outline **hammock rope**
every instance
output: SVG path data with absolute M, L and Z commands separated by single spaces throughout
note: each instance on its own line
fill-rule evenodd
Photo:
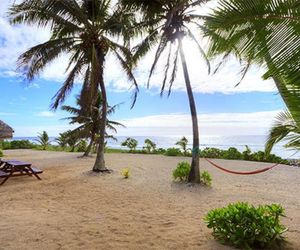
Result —
M 213 166 L 225 172 L 233 174 L 242 175 L 252 175 L 262 173 L 272 169 L 278 166 L 281 163 L 277 163 L 269 167 L 268 167 L 258 170 L 246 172 L 242 172 L 230 170 L 222 167 L 218 165 L 210 160 L 206 158 L 204 159 L 207 161 Z

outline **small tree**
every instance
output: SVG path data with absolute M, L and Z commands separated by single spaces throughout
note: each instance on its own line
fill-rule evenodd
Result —
M 184 153 L 184 155 L 187 155 L 187 150 L 188 140 L 187 138 L 183 136 L 179 141 L 177 141 L 175 145 L 177 145 L 181 147 Z
M 122 142 L 121 146 L 124 146 L 129 148 L 131 150 L 129 151 L 133 151 L 136 150 L 137 144 L 138 146 L 138 141 L 136 139 L 132 138 L 128 137 L 130 138 L 128 138 L 123 142 Z
M 74 152 L 76 147 L 78 144 L 80 140 L 80 137 L 78 137 L 78 134 L 74 133 L 74 132 L 70 130 L 66 132 L 67 136 L 67 142 L 69 146 L 72 149 L 69 151 Z
M 68 136 L 66 132 L 62 133 L 60 133 L 58 138 L 56 138 L 56 141 L 60 147 L 61 147 L 64 151 L 68 143 Z
M 43 150 L 47 150 L 46 149 L 48 145 L 49 147 L 50 143 L 49 137 L 46 131 L 41 132 L 43 133 L 39 133 L 37 138 L 39 139 L 35 140 L 40 144 Z
M 142 148 L 146 149 L 147 152 L 150 153 L 154 151 L 155 151 L 156 147 L 156 144 L 152 141 L 149 139 L 145 139 L 144 144 L 145 142 L 145 146 Z

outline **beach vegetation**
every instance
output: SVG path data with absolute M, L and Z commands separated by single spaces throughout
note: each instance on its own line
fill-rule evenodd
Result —
M 37 147 L 37 145 L 33 143 L 32 143 L 28 140 L 13 140 L 11 141 L 2 141 L 0 144 L 1 144 L 1 148 L 5 150 L 10 149 L 32 149 Z
M 136 150 L 138 143 L 138 141 L 136 139 L 128 137 L 126 140 L 121 143 L 121 146 L 128 147 L 130 152 L 134 152 Z
M 189 180 L 188 179 L 189 174 L 191 167 L 190 163 L 185 161 L 178 163 L 176 168 L 174 169 L 172 173 L 173 177 L 174 180 L 185 181 Z
M 170 148 L 166 149 L 166 150 L 164 154 L 167 156 L 182 156 L 182 153 L 180 149 L 176 148 Z
M 232 245 L 239 248 L 248 249 L 256 248 L 260 249 L 279 244 L 282 239 L 282 234 L 287 230 L 283 224 L 282 226 L 280 219 L 284 214 L 284 210 L 281 205 L 277 204 L 267 205 L 261 205 L 256 207 L 247 203 L 239 202 L 234 204 L 230 204 L 226 207 L 214 209 L 208 212 L 204 219 L 207 227 L 213 229 L 213 236 L 222 243 Z
M 3 155 L 3 153 L 1 149 L 0 150 L 0 157 L 4 156 Z
M 121 170 L 121 175 L 126 179 L 128 179 L 130 177 L 131 173 L 130 168 L 125 168 Z
M 47 148 L 50 144 L 50 140 L 48 135 L 46 131 L 42 131 L 44 132 L 38 134 L 36 141 L 38 142 L 42 149 L 42 150 L 46 150 Z
M 192 85 L 188 68 L 188 63 L 184 49 L 183 43 L 189 38 L 196 46 L 199 54 L 207 64 L 208 72 L 210 71 L 210 65 L 204 51 L 199 42 L 199 33 L 194 33 L 195 30 L 201 31 L 203 27 L 201 24 L 202 20 L 202 16 L 196 14 L 193 12 L 204 6 L 206 1 L 191 1 L 187 0 L 179 1 L 155 1 L 133 0 L 120 0 L 121 3 L 132 12 L 133 11 L 138 12 L 141 17 L 141 24 L 138 29 L 142 34 L 142 41 L 134 47 L 133 61 L 136 62 L 145 56 L 156 46 L 156 50 L 153 62 L 151 66 L 147 85 L 150 85 L 151 78 L 154 73 L 159 61 L 165 58 L 165 65 L 163 73 L 163 77 L 161 87 L 161 97 L 167 91 L 169 97 L 171 93 L 173 84 L 177 76 L 179 65 L 181 63 L 186 90 L 191 114 L 193 138 L 193 147 L 190 173 L 188 179 L 189 182 L 199 183 L 200 179 L 199 164 L 199 133 L 197 112 Z
M 206 170 L 204 171 L 202 171 L 200 175 L 200 182 L 205 185 L 207 186 L 211 186 L 212 182 L 212 177 L 210 173 Z
M 82 139 L 81 139 L 77 145 L 77 152 L 85 152 L 87 149 L 88 145 L 86 140 Z
M 22 54 L 18 60 L 18 70 L 28 81 L 32 81 L 36 77 L 50 64 L 56 59 L 67 53 L 69 60 L 66 66 L 67 77 L 63 84 L 54 97 L 51 106 L 55 111 L 65 100 L 79 79 L 83 80 L 80 95 L 80 101 L 85 108 L 85 110 L 92 109 L 98 98 L 98 90 L 101 90 L 102 113 L 100 122 L 98 143 L 96 160 L 93 167 L 93 171 L 100 172 L 109 172 L 105 165 L 104 156 L 106 126 L 108 101 L 104 79 L 105 62 L 108 54 L 113 54 L 116 60 L 128 78 L 133 84 L 133 106 L 137 97 L 138 87 L 132 71 L 131 51 L 126 44 L 130 37 L 127 32 L 129 25 L 131 28 L 135 15 L 127 12 L 118 5 L 112 4 L 111 0 L 102 1 L 98 0 L 93 1 L 89 0 L 81 1 L 44 1 L 28 0 L 12 4 L 9 10 L 10 23 L 17 25 L 21 24 L 36 25 L 41 28 L 49 27 L 50 31 L 50 39 L 31 48 Z M 117 43 L 122 39 L 122 44 Z
M 55 139 L 55 140 L 62 149 L 63 150 L 65 150 L 66 146 L 67 148 L 68 142 L 68 135 L 65 131 L 64 133 L 60 133 L 58 138 Z
M 155 152 L 156 148 L 156 144 L 152 141 L 149 139 L 145 139 L 144 144 L 145 142 L 145 146 L 142 148 L 144 149 L 148 152 L 146 153 L 151 153 Z
M 187 148 L 188 144 L 188 140 L 184 135 L 180 140 L 175 143 L 175 145 L 180 146 L 182 150 L 184 155 L 187 155 L 188 154 L 188 150 Z

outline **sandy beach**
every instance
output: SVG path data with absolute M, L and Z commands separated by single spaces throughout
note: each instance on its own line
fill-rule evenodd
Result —
M 282 222 L 290 229 L 285 235 L 287 239 L 286 249 L 300 249 L 300 184 L 300 169 L 283 165 L 261 175 L 243 176 L 230 175 L 213 168 L 205 161 L 201 159 L 201 170 L 209 170 L 213 177 L 212 188 L 201 186 L 194 187 L 173 182 L 171 176 L 172 170 L 178 162 L 189 159 L 182 157 L 170 157 L 155 155 L 106 154 L 107 166 L 115 171 L 109 175 L 98 175 L 90 172 L 94 161 L 93 157 L 85 159 L 79 158 L 77 153 L 54 152 L 26 150 L 5 151 L 4 159 L 17 159 L 31 162 L 43 170 L 42 181 L 26 176 L 9 179 L 0 189 L 1 200 L 0 207 L 1 218 L 0 223 L 0 250 L 15 249 L 232 249 L 216 242 L 204 223 L 202 218 L 210 209 L 227 205 L 229 202 L 246 201 L 254 204 L 281 203 L 286 210 L 286 216 Z M 214 160 L 223 166 L 235 170 L 251 170 L 271 165 L 265 163 L 219 160 Z M 128 179 L 123 179 L 119 170 L 129 166 L 133 175 Z

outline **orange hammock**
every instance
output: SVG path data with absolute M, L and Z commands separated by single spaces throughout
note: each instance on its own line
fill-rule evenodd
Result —
M 278 163 L 266 168 L 258 170 L 246 172 L 240 172 L 226 169 L 216 164 L 210 160 L 206 158 L 204 159 L 210 163 L 210 164 L 219 169 L 228 173 L 240 175 L 250 175 L 262 173 L 272 169 L 279 165 L 279 163 Z

